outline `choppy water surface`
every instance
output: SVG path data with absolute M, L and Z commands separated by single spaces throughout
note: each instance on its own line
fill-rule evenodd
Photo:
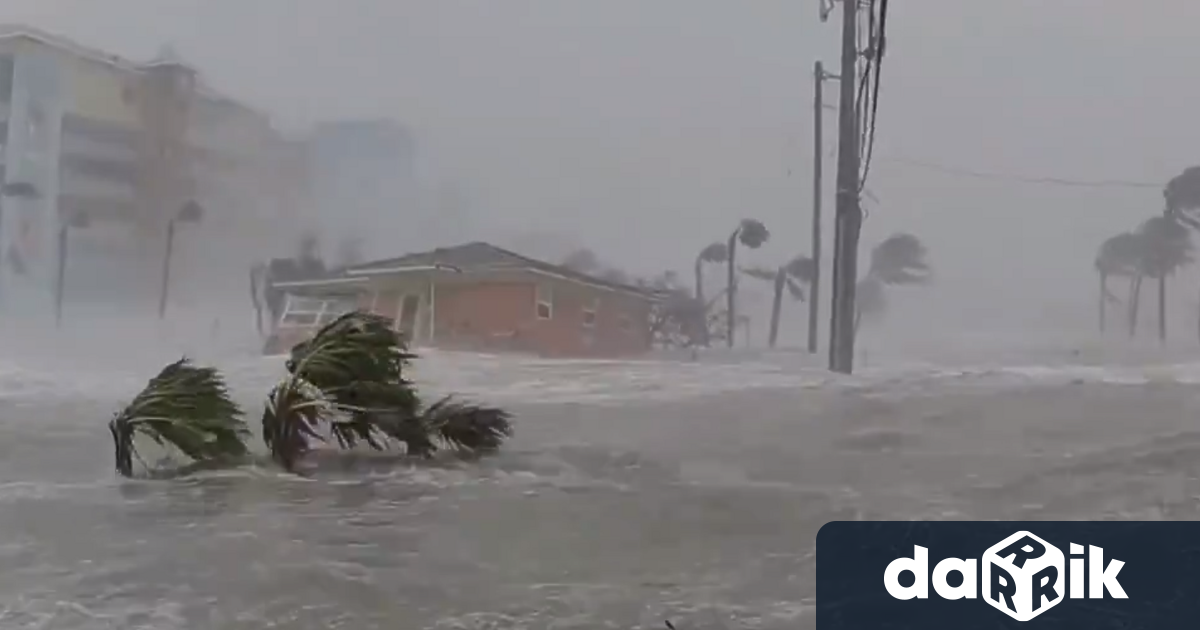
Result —
M 518 412 L 518 436 L 502 455 L 477 465 L 419 466 L 369 455 L 326 461 L 312 480 L 285 476 L 271 469 L 245 469 L 168 482 L 120 481 L 113 476 L 106 420 L 149 373 L 102 371 L 87 364 L 41 371 L 0 363 L 0 628 L 156 629 L 659 628 L 668 617 L 680 628 L 791 628 L 811 626 L 814 532 L 828 520 L 866 518 L 1197 518 L 1200 402 L 1192 385 L 1200 371 L 1189 365 L 1116 370 L 1091 367 L 942 369 L 914 366 L 873 370 L 844 381 L 784 363 L 564 363 L 441 354 L 422 361 L 418 377 L 435 389 L 462 391 Z M 251 408 L 280 370 L 278 361 L 249 359 L 226 364 L 239 397 Z

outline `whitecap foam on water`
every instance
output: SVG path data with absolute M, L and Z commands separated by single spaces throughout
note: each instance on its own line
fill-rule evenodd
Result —
M 524 357 L 424 350 L 412 369 L 413 378 L 433 395 L 454 393 L 474 399 L 502 404 L 565 403 L 617 404 L 635 400 L 670 401 L 735 391 L 807 388 L 920 388 L 923 384 L 965 382 L 976 384 L 1037 384 L 1056 385 L 1074 382 L 1122 384 L 1170 383 L 1200 384 L 1200 362 L 1133 366 L 1056 365 L 946 366 L 915 362 L 871 366 L 850 377 L 832 374 L 819 367 L 758 360 L 737 363 L 705 361 L 681 362 L 662 360 L 552 360 Z M 80 397 L 115 401 L 132 396 L 155 370 L 148 363 L 145 370 L 108 368 L 101 370 L 59 361 L 52 366 L 25 364 L 11 360 L 0 360 L 0 400 L 43 399 L 47 397 Z M 265 391 L 283 375 L 283 357 L 251 356 L 215 362 L 225 372 L 236 395 Z

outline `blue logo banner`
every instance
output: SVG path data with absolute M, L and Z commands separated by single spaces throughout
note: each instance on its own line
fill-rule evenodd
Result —
M 816 630 L 961 630 L 965 628 L 996 628 L 1096 630 L 1107 628 L 1159 630 L 1182 630 L 1200 627 L 1200 522 L 831 522 L 818 531 L 816 549 Z

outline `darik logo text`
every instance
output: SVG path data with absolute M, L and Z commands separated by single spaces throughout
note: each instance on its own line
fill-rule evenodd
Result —
M 899 600 L 928 599 L 930 582 L 937 596 L 948 600 L 975 599 L 982 588 L 982 597 L 990 605 L 1019 621 L 1028 621 L 1062 602 L 1064 598 L 1079 599 L 1128 598 L 1117 577 L 1125 562 L 1113 559 L 1105 565 L 1103 548 L 1088 545 L 1086 553 L 1083 545 L 1070 543 L 1069 563 L 1061 550 L 1028 531 L 1019 531 L 986 550 L 981 559 L 946 558 L 937 563 L 930 576 L 927 547 L 914 546 L 913 557 L 893 560 L 884 571 L 884 585 L 891 596 Z M 915 579 L 910 586 L 901 586 L 900 575 L 911 572 Z

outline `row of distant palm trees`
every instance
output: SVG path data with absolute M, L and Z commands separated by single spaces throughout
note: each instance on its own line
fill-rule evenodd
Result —
M 733 348 L 737 320 L 738 279 L 739 273 L 773 284 L 773 294 L 768 344 L 773 349 L 777 344 L 785 289 L 794 301 L 806 300 L 806 288 L 811 286 L 817 268 L 811 257 L 798 254 L 774 268 L 762 267 L 739 268 L 736 263 L 738 244 L 757 250 L 769 240 L 770 233 L 762 222 L 752 219 L 743 219 L 726 240 L 714 242 L 702 248 L 694 262 L 695 286 L 694 302 L 707 310 L 713 306 L 704 295 L 704 267 L 708 264 L 725 264 L 727 281 L 724 291 L 726 299 L 726 311 L 722 319 L 726 327 L 724 337 L 728 347 Z M 929 279 L 931 270 L 926 260 L 927 249 L 916 236 L 901 233 L 888 238 L 872 249 L 869 271 L 858 282 L 855 319 L 855 333 L 864 319 L 880 317 L 886 308 L 885 288 L 889 286 L 923 284 Z
M 1158 287 L 1157 295 L 1158 335 L 1161 342 L 1165 342 L 1167 331 L 1166 303 L 1167 299 L 1167 279 L 1195 260 L 1190 229 L 1200 229 L 1200 220 L 1196 216 L 1200 209 L 1200 167 L 1191 167 L 1172 179 L 1164 189 L 1165 207 L 1162 215 L 1149 218 L 1132 231 L 1123 232 L 1106 239 L 1101 245 L 1094 261 L 1094 267 L 1099 277 L 1098 319 L 1101 333 L 1107 330 L 1107 308 L 1110 303 L 1120 304 L 1121 300 L 1109 288 L 1109 279 L 1120 278 L 1128 281 L 1128 292 L 1125 306 L 1129 337 L 1136 336 L 1143 281 L 1148 278 L 1157 281 Z
M 738 314 L 739 280 L 742 275 L 772 284 L 773 296 L 768 338 L 769 347 L 777 347 L 785 293 L 795 301 L 804 302 L 816 271 L 814 261 L 808 255 L 796 255 L 773 267 L 738 267 L 738 248 L 761 249 L 770 239 L 770 232 L 763 222 L 755 219 L 742 219 L 727 236 L 702 247 L 693 262 L 694 290 L 690 291 L 679 284 L 677 274 L 671 271 L 649 279 L 631 278 L 628 274 L 603 262 L 593 251 L 585 248 L 573 250 L 560 264 L 572 269 L 616 282 L 641 285 L 668 295 L 651 321 L 652 332 L 658 335 L 660 345 L 671 346 L 709 347 L 713 341 L 723 340 L 728 347 L 734 347 L 736 330 L 749 330 L 748 319 Z M 926 259 L 926 248 L 918 238 L 910 234 L 900 233 L 892 236 L 877 245 L 871 252 L 870 266 L 859 282 L 856 304 L 855 333 L 864 321 L 881 317 L 886 307 L 886 287 L 923 284 L 930 278 L 931 271 Z M 718 264 L 725 267 L 726 285 L 714 297 L 706 294 L 705 269 Z M 723 297 L 725 303 L 723 309 L 718 306 Z

